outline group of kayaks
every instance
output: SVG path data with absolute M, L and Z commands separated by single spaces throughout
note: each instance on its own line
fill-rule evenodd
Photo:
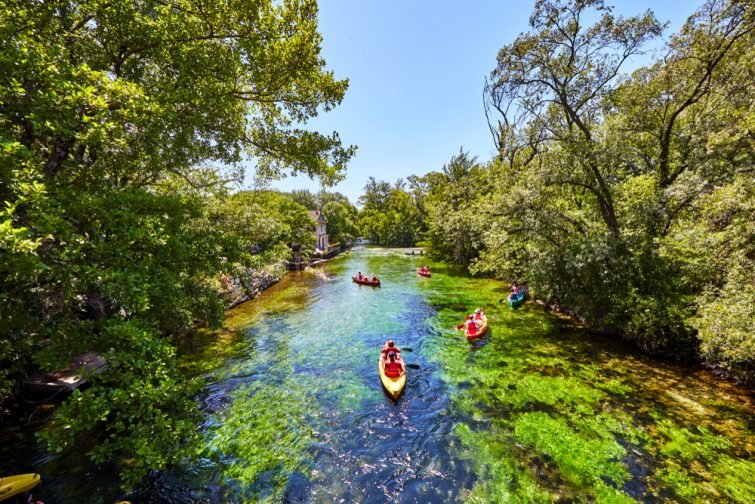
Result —
M 406 365 L 399 355 L 395 357 L 394 362 L 400 364 L 401 372 L 386 373 L 387 355 L 383 350 L 378 359 L 378 370 L 382 385 L 393 399 L 398 399 L 406 384 Z M 483 310 L 479 309 L 463 323 L 458 325 L 457 329 L 465 328 L 465 335 L 468 341 L 472 341 L 485 335 L 488 330 L 488 319 Z M 380 281 L 376 276 L 368 277 L 359 273 L 351 277 L 355 283 L 375 287 L 380 287 Z M 516 308 L 524 302 L 525 293 L 515 289 L 506 299 L 510 307 Z M 431 272 L 427 265 L 416 269 L 417 275 L 431 279 Z M 474 321 L 474 324 L 469 324 L 470 320 Z

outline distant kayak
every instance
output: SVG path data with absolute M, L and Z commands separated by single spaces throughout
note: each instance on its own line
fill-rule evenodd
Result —
M 362 285 L 366 285 L 376 287 L 380 287 L 380 280 L 378 279 L 374 282 L 368 278 L 364 278 L 360 279 L 353 275 L 352 280 L 355 282 Z
M 383 357 L 382 353 L 378 360 L 378 369 L 382 385 L 394 400 L 398 399 L 403 390 L 406 383 L 406 366 L 403 360 L 400 358 L 395 361 L 401 364 L 402 370 L 399 376 L 395 377 L 387 376 L 384 369 L 385 363 L 384 355 Z
M 422 270 L 421 268 L 417 268 L 417 270 L 416 270 L 418 275 L 429 278 L 431 277 L 431 272 L 428 270 Z
M 41 479 L 39 474 L 33 473 L 25 474 L 4 477 L 0 478 L 0 501 L 2 501 L 30 490 L 40 483 Z
M 508 301 L 508 305 L 512 308 L 516 308 L 523 304 L 525 297 L 525 295 L 522 291 L 517 294 L 510 294 L 507 299 Z
M 483 314 L 479 321 L 475 321 L 477 325 L 477 330 L 474 332 L 470 332 L 469 330 L 465 330 L 466 337 L 470 341 L 480 337 L 484 335 L 488 328 L 488 321 L 487 316 Z

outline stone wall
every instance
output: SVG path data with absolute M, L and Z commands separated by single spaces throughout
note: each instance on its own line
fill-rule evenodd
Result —
M 286 272 L 286 262 L 280 262 L 265 267 L 261 269 L 243 268 L 239 268 L 234 272 L 234 276 L 225 275 L 221 280 L 221 289 L 218 294 L 231 308 L 256 297 L 263 291 L 280 280 Z

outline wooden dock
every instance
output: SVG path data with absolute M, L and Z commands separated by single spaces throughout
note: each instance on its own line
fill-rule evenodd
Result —
M 24 382 L 23 387 L 25 392 L 37 394 L 56 394 L 59 392 L 70 392 L 86 383 L 87 377 L 103 372 L 106 368 L 106 361 L 103 356 L 95 352 L 89 352 L 75 356 L 71 361 L 66 368 L 62 370 L 58 370 L 47 373 L 41 373 L 33 376 Z

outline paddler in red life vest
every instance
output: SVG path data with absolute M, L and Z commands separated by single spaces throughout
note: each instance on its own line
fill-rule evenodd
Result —
M 467 333 L 475 333 L 477 330 L 477 326 L 471 315 L 468 315 L 466 321 Z
M 390 352 L 394 352 L 398 357 L 401 351 L 395 344 L 393 340 L 388 340 L 381 350 L 381 354 L 385 359 Z
M 403 368 L 400 362 L 397 361 L 396 357 L 396 353 L 391 351 L 388 355 L 388 361 L 384 365 L 384 372 L 386 376 L 391 377 L 396 377 L 400 376 Z
M 483 312 L 481 308 L 477 308 L 474 313 L 474 317 L 473 317 L 475 321 L 481 321 L 482 319 Z
M 377 283 L 378 282 L 378 278 L 373 272 L 371 280 L 373 283 Z
M 361 281 L 364 280 L 364 276 L 361 271 L 359 273 L 358 271 L 357 277 L 356 275 L 357 280 Z

